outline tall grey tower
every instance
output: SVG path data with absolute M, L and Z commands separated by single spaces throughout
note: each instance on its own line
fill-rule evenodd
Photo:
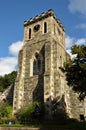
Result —
M 16 113 L 21 107 L 25 107 L 29 104 L 35 101 L 41 102 L 45 104 L 45 106 L 48 115 L 51 115 L 52 107 L 52 103 L 54 100 L 58 100 L 55 102 L 59 102 L 59 104 L 62 104 L 63 109 L 66 110 L 69 115 L 69 116 L 74 117 L 74 116 L 78 117 L 78 106 L 73 104 L 75 103 L 73 102 L 71 103 L 72 100 L 76 101 L 73 94 L 71 94 L 71 90 L 68 87 L 66 83 L 65 77 L 64 75 L 59 68 L 59 67 L 63 67 L 63 63 L 66 62 L 69 57 L 69 56 L 66 51 L 65 42 L 65 30 L 62 24 L 58 18 L 56 16 L 52 10 L 48 10 L 48 12 L 44 12 L 40 15 L 38 15 L 34 18 L 31 18 L 31 19 L 24 22 L 24 43 L 22 48 L 19 53 L 18 62 L 18 72 L 17 77 L 15 83 L 14 93 L 13 112 Z M 77 108 L 77 113 L 72 110 L 72 105 L 74 110 L 75 105 Z

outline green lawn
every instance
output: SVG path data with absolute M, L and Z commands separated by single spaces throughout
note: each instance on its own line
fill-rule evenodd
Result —
M 5 124 L 0 124 L 0 127 L 26 127 L 37 128 L 35 127 L 44 128 L 62 128 L 64 130 L 64 129 L 67 130 L 65 129 L 76 130 L 86 130 L 86 122 L 70 121 L 65 122 L 61 122 L 57 123 L 59 122 L 49 121 L 45 121 L 44 123 L 40 123 L 40 125 L 38 122 L 34 124 L 29 124 L 25 125 L 21 124 L 11 124 L 13 125 Z

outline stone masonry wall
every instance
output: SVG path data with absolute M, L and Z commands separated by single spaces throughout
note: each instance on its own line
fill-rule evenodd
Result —
M 77 99 L 77 95 L 72 92 L 67 85 L 67 83 L 65 79 L 65 75 L 61 72 L 60 67 L 63 67 L 64 62 L 66 62 L 69 57 L 66 52 L 65 43 L 65 30 L 63 26 L 54 13 L 54 12 L 50 10 L 49 12 L 41 14 L 41 15 L 24 22 L 24 44 L 21 51 L 19 53 L 18 75 L 15 83 L 14 96 L 14 109 L 13 107 L 14 112 L 18 111 L 22 106 L 24 107 L 33 102 L 34 101 L 40 101 L 45 104 L 45 107 L 47 111 L 46 115 L 49 116 L 53 115 L 52 114 L 52 110 L 53 106 L 52 101 L 53 103 L 55 99 L 55 103 L 57 104 L 55 110 L 57 107 L 63 109 L 67 112 L 70 117 L 78 118 L 79 116 L 79 102 Z M 40 60 L 40 64 L 38 64 L 37 58 L 38 56 Z M 34 27 L 40 27 L 36 30 L 34 30 Z M 37 68 L 38 66 L 36 65 L 39 65 L 41 69 Z M 46 32 L 45 34 L 44 29 L 45 28 Z M 45 26 L 45 24 L 46 25 L 46 29 Z

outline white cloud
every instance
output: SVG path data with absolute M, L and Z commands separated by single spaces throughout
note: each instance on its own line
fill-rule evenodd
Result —
M 71 53 L 71 49 L 68 49 L 66 50 L 69 55 L 71 56 L 72 54 Z
M 80 38 L 82 39 L 78 39 L 75 43 L 77 45 L 86 45 L 86 38 Z
M 82 38 L 76 39 L 72 37 L 68 36 L 66 38 L 66 46 L 68 54 L 72 57 L 70 58 L 74 58 L 75 56 L 76 55 L 72 55 L 71 50 L 71 48 L 74 44 L 79 45 L 86 45 L 86 38 Z
M 69 55 L 70 55 L 72 59 L 77 56 L 75 55 L 77 54 L 72 54 L 71 51 L 71 49 L 67 49 L 69 50 L 66 50 Z
M 7 57 L 1 57 L 0 60 L 0 75 L 8 74 L 9 73 L 15 70 L 16 67 L 18 63 L 18 56 L 17 58 L 19 50 L 22 48 L 23 42 L 24 41 L 18 41 L 16 42 L 11 44 L 8 48 L 9 50 L 8 49 L 9 53 L 13 56 Z
M 74 43 L 75 38 L 68 36 L 67 35 L 65 40 L 66 44 L 66 47 L 67 49 L 71 47 L 72 47 L 72 46 Z
M 9 47 L 9 53 L 15 56 L 17 56 L 19 51 L 22 47 L 23 43 L 23 41 L 18 41 L 14 43 L 12 43 Z
M 82 14 L 86 15 L 86 0 L 69 0 L 69 2 L 70 2 L 68 7 L 71 12 L 73 13 L 78 12 Z
M 17 64 L 17 58 L 15 57 L 7 57 L 3 58 L 0 58 L 0 75 L 8 74 L 9 73 L 13 71 L 14 69 L 15 71 L 15 67 Z
M 74 44 L 79 45 L 86 45 L 86 38 L 82 38 L 76 39 L 74 37 L 66 36 L 65 42 L 66 40 L 66 47 L 68 51 Z
M 86 23 L 84 23 L 77 25 L 76 28 L 81 29 L 86 29 Z

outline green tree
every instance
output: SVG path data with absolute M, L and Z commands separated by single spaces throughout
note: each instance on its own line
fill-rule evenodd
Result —
M 74 45 L 71 49 L 72 54 L 76 55 L 75 56 L 71 61 L 71 59 L 67 62 L 64 64 L 64 68 L 63 71 L 64 71 L 66 75 L 66 79 L 69 86 L 72 87 L 73 90 L 79 94 L 79 99 L 82 100 L 85 98 L 86 94 L 86 46 L 82 45 L 83 46 Z
M 4 79 L 1 75 L 0 77 L 0 92 L 4 91 L 3 90 Z
M 15 82 L 15 79 L 17 75 L 17 71 L 14 71 L 8 74 L 3 75 L 5 76 L 0 76 L 0 91 L 4 91 L 4 89 L 5 89 Z

